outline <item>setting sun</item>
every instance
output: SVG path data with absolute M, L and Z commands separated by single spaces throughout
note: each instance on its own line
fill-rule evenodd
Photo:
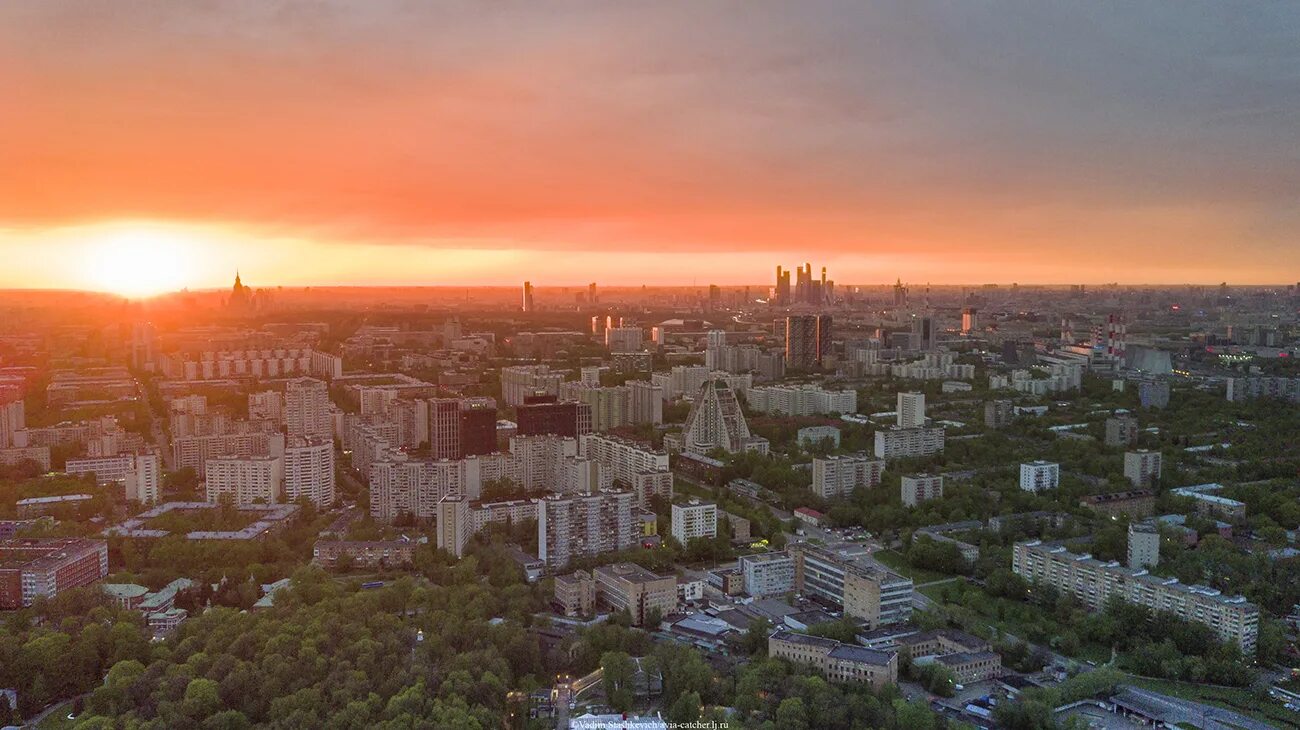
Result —
M 124 230 L 111 233 L 89 244 L 87 278 L 96 289 L 131 297 L 147 297 L 179 289 L 187 285 L 193 274 L 193 247 L 192 242 L 165 232 L 146 230 Z

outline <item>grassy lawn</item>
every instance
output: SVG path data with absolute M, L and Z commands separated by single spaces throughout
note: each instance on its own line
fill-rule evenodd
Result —
M 925 569 L 913 568 L 908 565 L 904 556 L 895 550 L 890 549 L 876 552 L 872 557 L 895 572 L 912 579 L 915 584 L 920 584 L 957 577 Z
M 72 711 L 72 702 L 67 702 L 60 705 L 43 720 L 37 727 L 43 730 L 62 730 L 74 727 L 77 722 L 68 720 L 67 715 Z
M 1225 688 L 1171 681 L 1130 677 L 1130 683 L 1139 687 L 1164 694 L 1233 710 L 1243 715 L 1282 727 L 1300 728 L 1300 715 L 1287 710 L 1281 704 L 1270 698 L 1262 698 L 1248 688 Z

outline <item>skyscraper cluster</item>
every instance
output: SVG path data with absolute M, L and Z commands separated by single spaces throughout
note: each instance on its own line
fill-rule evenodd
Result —
M 776 272 L 776 284 L 773 291 L 772 304 L 779 306 L 786 306 L 794 304 L 807 304 L 817 306 L 829 303 L 833 299 L 834 282 L 827 279 L 827 269 L 822 267 L 819 279 L 814 279 L 812 265 L 806 263 L 796 269 L 793 291 L 791 287 L 791 272 L 778 265 Z

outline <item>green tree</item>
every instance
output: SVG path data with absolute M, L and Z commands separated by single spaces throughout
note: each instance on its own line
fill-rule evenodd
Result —
M 690 723 L 700 719 L 701 703 L 699 694 L 695 692 L 687 692 L 680 695 L 668 710 L 666 718 L 670 723 Z

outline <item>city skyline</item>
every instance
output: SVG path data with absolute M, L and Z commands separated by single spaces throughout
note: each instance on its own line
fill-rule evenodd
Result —
M 842 284 L 903 280 L 939 285 L 984 283 L 1273 284 L 1300 265 L 1294 120 L 1300 108 L 1291 31 L 1300 24 L 1296 6 L 1254 4 L 1250 13 L 1209 4 L 1113 8 L 1086 6 L 817 5 L 793 15 L 781 3 L 683 8 L 627 5 L 566 11 L 529 7 L 320 6 L 313 12 L 273 3 L 237 3 L 205 8 L 154 2 L 110 9 L 72 1 L 0 7 L 0 80 L 24 102 L 0 124 L 10 143 L 0 155 L 0 255 L 24 264 L 0 269 L 0 287 L 83 289 L 138 296 L 179 289 L 224 288 L 237 268 L 258 285 L 570 285 L 754 284 L 768 282 L 774 262 L 818 261 Z M 455 27 L 456 34 L 428 34 L 429 27 Z

